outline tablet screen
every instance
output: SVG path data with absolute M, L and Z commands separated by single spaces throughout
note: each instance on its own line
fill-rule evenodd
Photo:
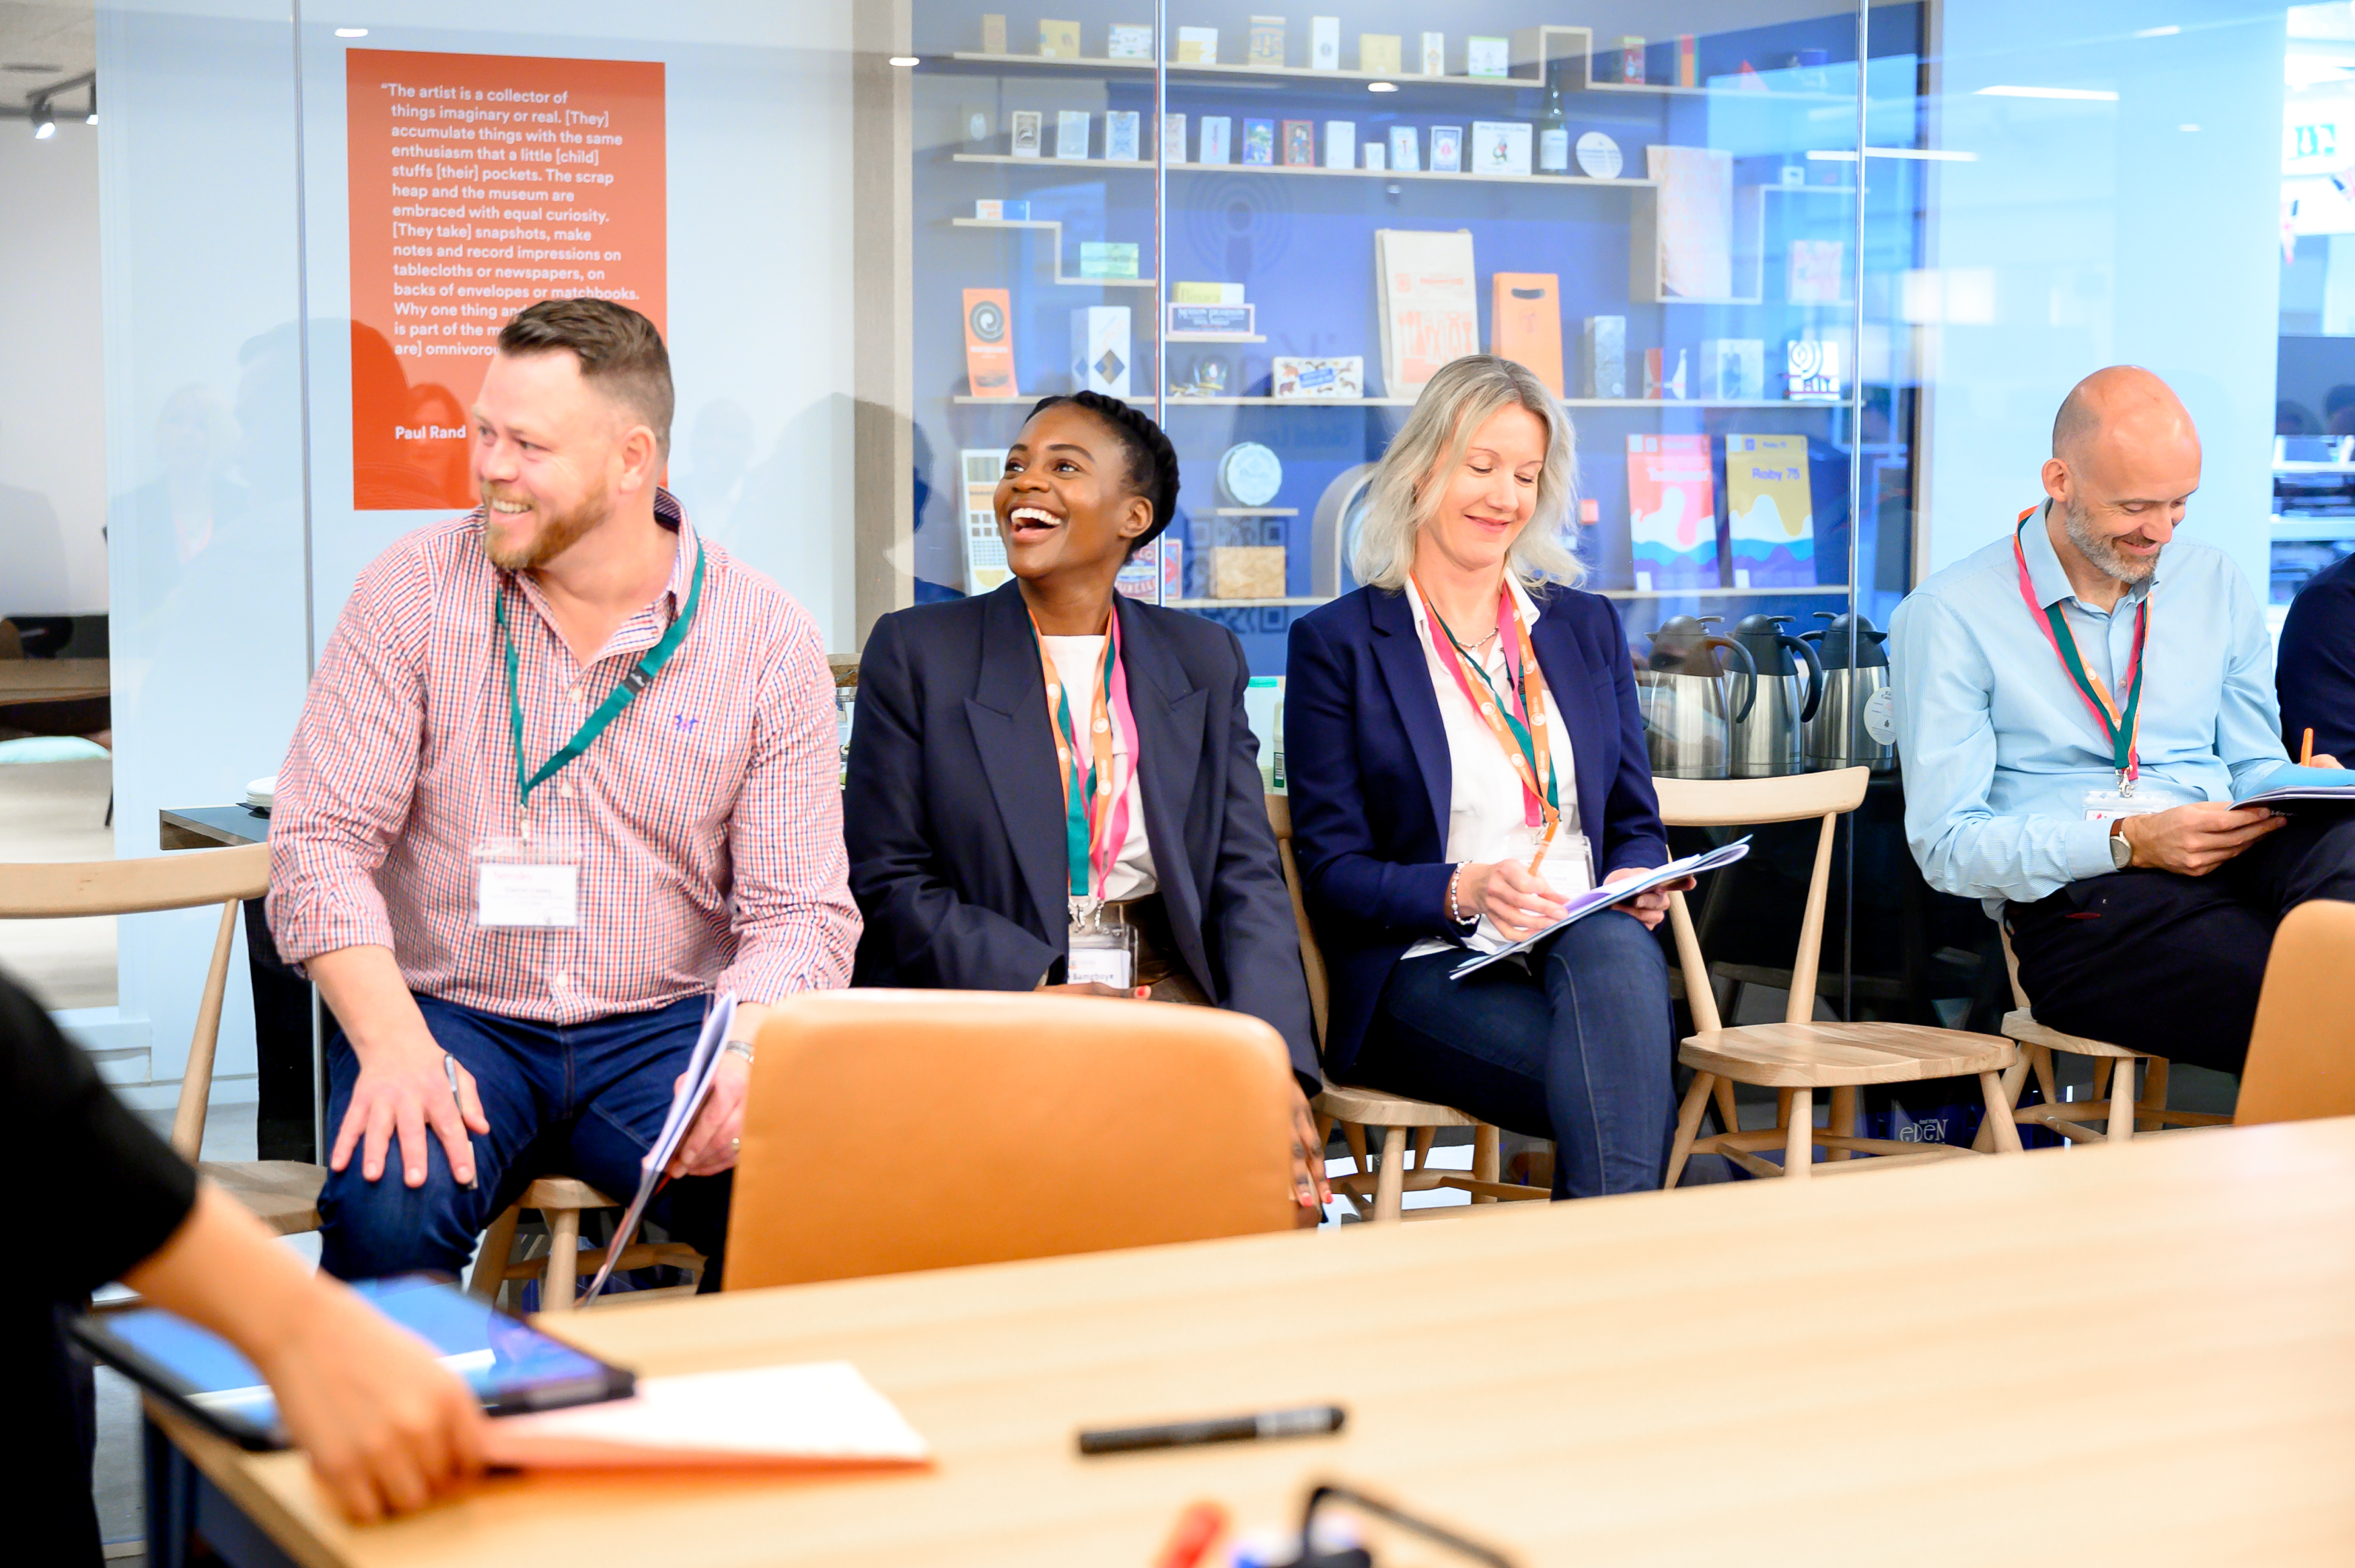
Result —
M 544 1409 L 625 1396 L 633 1390 L 632 1375 L 559 1341 L 438 1277 L 416 1274 L 353 1285 L 353 1288 L 392 1319 L 432 1345 L 442 1363 L 462 1378 L 493 1414 Z M 100 1355 L 160 1393 L 173 1397 L 240 1442 L 282 1446 L 274 1398 L 255 1367 L 232 1346 L 211 1332 L 160 1308 L 147 1308 L 77 1320 L 76 1336 Z

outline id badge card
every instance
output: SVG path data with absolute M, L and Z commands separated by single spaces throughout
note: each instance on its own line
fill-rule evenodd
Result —
M 1067 980 L 1074 985 L 1094 981 L 1124 992 L 1135 987 L 1135 931 L 1119 908 L 1098 904 L 1083 906 L 1074 903 L 1068 937 Z
M 2165 802 L 2142 794 L 2127 795 L 2114 789 L 2087 790 L 2083 797 L 2084 821 L 2105 821 L 2153 813 L 2166 809 Z
M 1558 832 L 1547 849 L 1545 858 L 1538 870 L 1555 894 L 1566 899 L 1592 890 L 1594 885 L 1590 847 L 1584 834 Z
M 506 838 L 480 841 L 471 852 L 475 875 L 478 927 L 495 929 L 560 929 L 579 926 L 580 856 L 573 847 L 561 842 Z

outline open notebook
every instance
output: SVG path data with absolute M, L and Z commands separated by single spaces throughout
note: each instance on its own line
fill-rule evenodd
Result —
M 2235 807 L 2264 806 L 2276 808 L 2297 804 L 2355 805 L 2355 771 L 2340 768 L 2322 768 L 2286 763 L 2254 781 L 2256 788 L 2233 799 Z
M 506 1417 L 487 1424 L 486 1457 L 493 1465 L 521 1469 L 717 1467 L 738 1467 L 814 1471 L 916 1468 L 933 1461 L 928 1443 L 850 1362 L 838 1361 L 638 1379 L 632 1397 L 599 1404 Z
M 1449 971 L 1452 979 L 1460 979 L 1501 959 L 1520 956 L 1560 929 L 1638 895 L 1674 881 L 1733 863 L 1749 853 L 1750 836 L 1701 853 L 1678 859 L 1630 878 L 1601 886 L 1568 900 L 1564 916 L 1513 945 L 1469 959 Z

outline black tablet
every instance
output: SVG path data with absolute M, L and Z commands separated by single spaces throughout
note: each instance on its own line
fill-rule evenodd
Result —
M 468 1383 L 492 1415 L 563 1407 L 627 1397 L 634 1391 L 634 1375 L 556 1340 L 437 1276 L 419 1274 L 362 1283 L 352 1287 L 395 1322 L 412 1330 L 435 1349 L 441 1361 Z M 143 1308 L 103 1315 L 83 1315 L 72 1320 L 69 1332 L 90 1351 L 206 1425 L 250 1450 L 287 1446 L 272 1393 L 252 1364 L 220 1337 L 158 1308 Z

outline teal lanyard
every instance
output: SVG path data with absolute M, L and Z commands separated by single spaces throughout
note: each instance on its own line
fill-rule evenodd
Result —
M 1082 769 L 1077 732 L 1073 723 L 1069 683 L 1060 679 L 1033 620 L 1034 645 L 1039 652 L 1043 671 L 1056 672 L 1059 693 L 1055 719 L 1060 739 L 1068 747 L 1071 758 L 1064 784 L 1069 896 L 1084 899 L 1092 892 L 1092 848 L 1094 826 L 1090 814 L 1092 809 L 1109 810 L 1109 804 L 1097 802 L 1097 775 L 1092 756 Z M 1114 655 L 1109 625 L 1106 646 L 1102 662 L 1102 690 L 1106 715 L 1111 713 Z
M 1507 667 L 1508 690 L 1518 701 L 1519 710 L 1498 691 L 1477 656 L 1455 637 L 1444 619 L 1433 610 L 1432 617 L 1439 624 L 1464 665 L 1469 668 L 1489 693 L 1508 730 L 1529 766 L 1533 778 L 1539 762 L 1532 735 L 1526 719 L 1529 705 L 1527 675 L 1518 669 L 1510 648 L 1502 649 Z M 1544 781 L 1546 804 L 1559 813 L 1558 779 L 1549 749 Z
M 494 616 L 502 636 L 520 808 L 527 807 L 530 792 L 581 754 L 660 673 L 681 643 L 698 608 L 705 573 L 705 556 L 700 543 L 689 594 L 683 610 L 660 639 L 621 680 L 572 736 L 534 772 L 527 771 L 524 744 L 524 722 L 518 690 L 518 656 L 499 586 L 494 586 Z

